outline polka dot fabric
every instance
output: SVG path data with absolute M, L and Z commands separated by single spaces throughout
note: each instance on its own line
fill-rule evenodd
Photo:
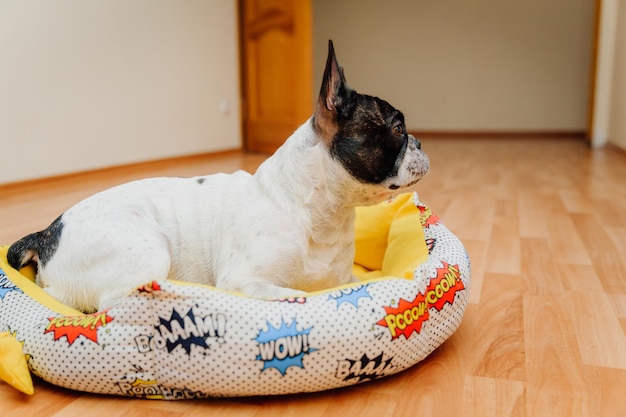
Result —
M 420 222 L 429 252 L 427 261 L 415 267 L 413 279 L 393 278 L 370 280 L 294 299 L 271 301 L 252 298 L 205 286 L 183 284 L 169 281 L 149 283 L 109 310 L 87 315 L 64 316 L 30 297 L 9 277 L 7 260 L 0 260 L 0 332 L 8 332 L 21 342 L 32 373 L 54 384 L 74 390 L 166 400 L 234 396 L 271 395 L 325 390 L 373 380 L 402 371 L 422 360 L 449 337 L 459 326 L 469 297 L 470 281 L 470 261 L 462 244 L 415 195 L 413 202 L 420 213 Z

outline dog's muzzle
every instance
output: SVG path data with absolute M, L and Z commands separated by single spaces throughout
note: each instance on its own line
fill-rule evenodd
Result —
M 400 153 L 397 163 L 397 176 L 396 181 L 392 182 L 387 188 L 394 190 L 411 187 L 417 183 L 429 171 L 429 160 L 421 149 L 421 142 L 412 135 L 409 135 L 404 145 L 404 152 Z

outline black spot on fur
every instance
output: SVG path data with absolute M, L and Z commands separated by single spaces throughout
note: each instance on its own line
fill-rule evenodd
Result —
M 7 256 L 8 263 L 15 269 L 19 269 L 30 263 L 35 261 L 36 256 L 41 267 L 43 266 L 52 258 L 58 247 L 60 238 L 64 224 L 60 215 L 49 227 L 39 232 L 28 235 L 11 245 L 8 251 Z
M 206 178 L 199 178 L 195 180 L 197 181 L 196 182 L 201 185 L 204 183 L 205 179 Z

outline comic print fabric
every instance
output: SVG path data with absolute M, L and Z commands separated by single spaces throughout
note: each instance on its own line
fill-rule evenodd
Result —
M 413 221 L 424 234 L 401 236 L 402 245 L 425 245 L 428 255 L 424 262 L 415 266 L 411 277 L 378 278 L 297 298 L 272 301 L 257 299 L 204 286 L 184 284 L 168 281 L 148 283 L 135 291 L 120 304 L 108 310 L 86 315 L 51 308 L 42 296 L 33 298 L 33 292 L 8 265 L 5 258 L 0 257 L 0 333 L 8 332 L 21 343 L 31 372 L 51 383 L 74 390 L 155 399 L 183 399 L 230 396 L 271 395 L 325 390 L 370 381 L 407 369 L 422 360 L 449 337 L 459 326 L 469 297 L 470 262 L 463 245 L 414 194 L 405 199 L 416 214 Z M 397 210 L 407 210 L 407 204 L 397 204 Z

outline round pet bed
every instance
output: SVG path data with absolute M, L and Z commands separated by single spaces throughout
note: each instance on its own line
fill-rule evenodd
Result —
M 449 337 L 460 324 L 469 295 L 470 261 L 462 244 L 414 194 L 405 194 L 376 206 L 357 209 L 355 272 L 363 281 L 293 299 L 262 300 L 205 286 L 166 281 L 146 283 L 111 309 L 93 314 L 83 314 L 51 299 L 33 281 L 33 269 L 14 270 L 6 262 L 7 247 L 0 248 L 0 378 L 26 393 L 34 392 L 29 371 L 50 383 L 75 390 L 156 399 L 181 399 L 232 396 L 271 395 L 325 390 L 377 379 L 404 370 L 422 360 Z

